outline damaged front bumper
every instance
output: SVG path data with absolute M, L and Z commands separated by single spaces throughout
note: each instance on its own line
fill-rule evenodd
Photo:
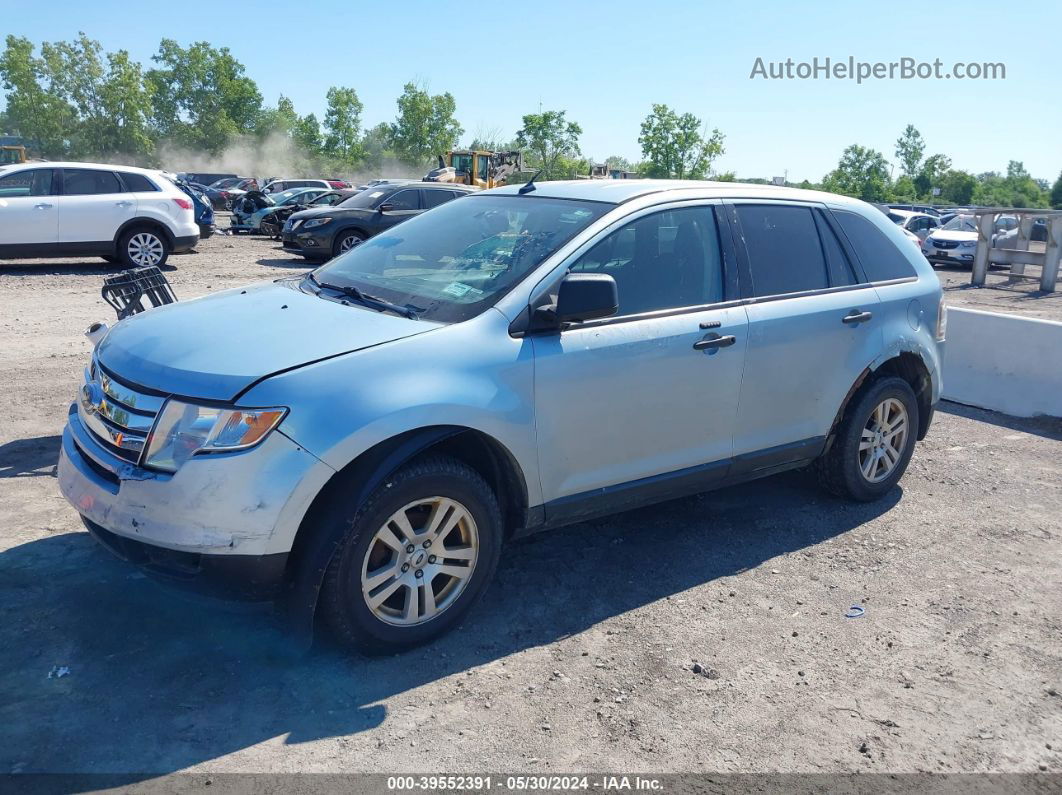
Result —
M 335 471 L 279 432 L 273 432 L 258 447 L 244 452 L 195 456 L 174 473 L 153 472 L 124 461 L 103 448 L 84 427 L 73 405 L 64 431 L 58 470 L 59 487 L 64 497 L 78 510 L 91 533 L 114 553 L 142 567 L 147 573 L 218 596 L 246 599 L 271 598 L 284 588 L 287 558 L 300 523 L 313 499 Z

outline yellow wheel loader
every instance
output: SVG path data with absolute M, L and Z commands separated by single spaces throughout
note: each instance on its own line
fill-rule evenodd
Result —
M 424 181 L 437 182 L 452 182 L 475 186 L 484 189 L 491 188 L 505 184 L 507 178 L 522 171 L 522 153 L 518 151 L 496 152 L 476 150 L 455 150 L 439 156 L 437 168 L 431 171 L 424 177 Z

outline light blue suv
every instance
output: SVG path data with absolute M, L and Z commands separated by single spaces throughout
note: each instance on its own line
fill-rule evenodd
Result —
M 311 273 L 157 308 L 118 323 L 98 346 L 64 432 L 59 474 L 60 489 L 102 544 L 160 578 L 228 596 L 278 600 L 304 631 L 319 613 L 346 644 L 368 652 L 392 651 L 426 641 L 454 626 L 485 590 L 508 538 L 813 464 L 828 490 L 855 500 L 875 500 L 895 486 L 928 428 L 939 395 L 944 318 L 941 289 L 930 265 L 883 214 L 867 204 L 830 194 L 730 183 L 658 181 L 581 181 L 499 188 L 445 204 L 379 235 Z

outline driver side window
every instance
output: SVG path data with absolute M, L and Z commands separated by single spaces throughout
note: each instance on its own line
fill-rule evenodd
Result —
M 588 251 L 569 269 L 574 272 L 611 274 L 617 284 L 619 299 L 619 316 L 716 303 L 723 300 L 723 282 L 722 261 L 714 211 L 709 205 L 664 211 L 644 216 L 609 234 Z

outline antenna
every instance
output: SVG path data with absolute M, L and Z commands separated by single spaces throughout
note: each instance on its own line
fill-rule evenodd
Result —
M 526 184 L 525 184 L 518 190 L 518 194 L 522 195 L 533 191 L 537 188 L 534 184 L 534 180 L 542 173 L 542 169 L 541 169 L 533 174 Z

